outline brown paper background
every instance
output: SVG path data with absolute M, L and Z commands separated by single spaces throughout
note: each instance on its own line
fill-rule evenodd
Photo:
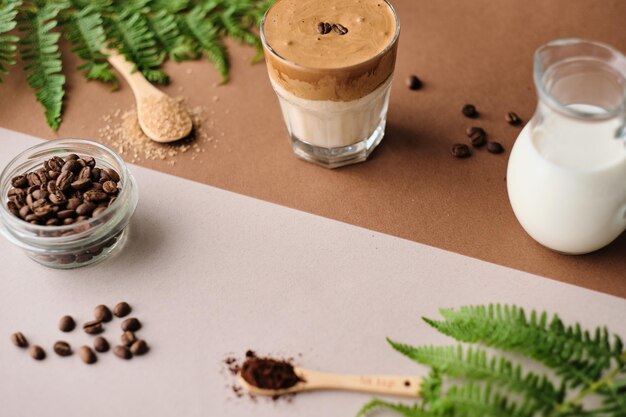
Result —
M 516 220 L 508 202 L 505 180 L 507 157 L 519 129 L 508 126 L 502 119 L 507 111 L 514 110 L 526 121 L 532 116 L 536 101 L 532 79 L 532 52 L 540 45 L 555 38 L 578 37 L 605 42 L 626 52 L 626 3 L 622 0 L 500 0 L 394 0 L 403 25 L 386 138 L 369 162 L 331 172 L 294 158 L 288 145 L 286 131 L 263 65 L 249 66 L 252 50 L 229 43 L 232 59 L 232 82 L 218 87 L 219 76 L 210 64 L 204 61 L 166 66 L 174 82 L 164 91 L 187 97 L 191 106 L 206 106 L 214 110 L 214 134 L 218 142 L 192 161 L 191 154 L 179 154 L 173 167 L 162 161 L 148 161 L 144 166 L 261 199 L 566 282 L 626 298 L 626 233 L 605 249 L 586 256 L 563 256 L 545 249 L 528 237 Z M 63 125 L 57 133 L 50 131 L 32 92 L 28 90 L 24 72 L 15 67 L 0 88 L 0 126 L 46 138 L 65 137 L 98 138 L 98 130 L 104 126 L 103 115 L 132 106 L 133 99 L 127 86 L 112 94 L 103 84 L 85 82 L 77 72 L 68 69 L 68 92 Z M 504 144 L 508 153 L 497 156 L 479 150 L 469 160 L 454 160 L 448 152 L 452 143 L 465 141 L 464 130 L 469 125 L 483 126 L 493 138 Z M 475 122 L 460 115 L 460 107 L 467 102 L 475 104 L 483 116 Z M 404 85 L 405 78 L 414 72 L 426 83 L 423 91 L 411 92 Z M 64 66 L 69 69 L 79 64 L 72 55 L 64 53 Z

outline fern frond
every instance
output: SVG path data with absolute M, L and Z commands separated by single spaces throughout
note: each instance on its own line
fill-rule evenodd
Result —
M 550 380 L 545 376 L 541 376 L 531 372 L 524 375 L 520 364 L 516 365 L 504 357 L 495 357 L 489 358 L 485 350 L 468 348 L 465 352 L 460 344 L 456 347 L 450 346 L 440 347 L 430 346 L 414 347 L 388 340 L 392 347 L 409 358 L 421 364 L 429 366 L 443 374 L 456 378 L 478 381 L 486 381 L 498 386 L 507 388 L 511 391 L 522 394 L 528 399 L 537 402 L 543 410 L 549 410 L 562 401 L 564 396 L 564 387 L 557 390 Z
M 261 41 L 257 36 L 247 29 L 241 27 L 236 21 L 234 16 L 237 11 L 236 6 L 231 6 L 226 12 L 219 16 L 222 24 L 226 30 L 228 36 L 245 44 L 255 47 L 257 52 L 252 61 L 254 63 L 259 62 L 263 56 L 263 50 Z
M 619 361 L 622 347 L 621 340 L 616 337 L 615 343 L 611 346 L 608 331 L 598 328 L 594 336 L 582 331 L 579 325 L 565 326 L 556 314 L 548 324 L 546 312 L 539 316 L 534 312 L 527 318 L 524 310 L 518 307 L 498 304 L 486 306 L 471 306 L 461 307 L 458 311 L 446 309 L 440 311 L 445 320 L 437 321 L 424 318 L 426 322 L 441 332 L 463 342 L 480 343 L 496 348 L 518 352 L 539 361 L 552 368 L 573 386 L 587 386 L 597 379 L 603 371 L 610 367 L 613 360 Z
M 229 77 L 229 61 L 227 51 L 219 35 L 219 27 L 214 24 L 210 19 L 206 19 L 208 11 L 217 6 L 217 2 L 211 2 L 194 7 L 185 17 L 184 22 L 186 30 L 195 40 L 207 57 L 215 66 L 222 78 L 222 83 L 228 82 Z
M 175 14 L 189 7 L 190 3 L 190 0 L 153 0 L 151 3 L 151 7 L 158 12 L 163 10 L 169 14 Z
M 20 42 L 23 46 L 21 52 L 23 60 L 29 64 L 24 68 L 28 73 L 27 78 L 29 86 L 35 90 L 37 100 L 43 105 L 48 124 L 52 129 L 57 130 L 60 124 L 63 98 L 65 93 L 64 87 L 65 81 L 65 76 L 61 74 L 62 66 L 58 44 L 60 34 L 52 31 L 57 25 L 56 18 L 60 9 L 59 4 L 47 3 L 41 8 L 26 11 L 24 16 L 20 23 L 20 30 L 26 33 Z
M 14 29 L 17 24 L 16 18 L 21 1 L 12 1 L 10 0 L 6 2 L 0 2 L 0 73 L 7 73 L 8 71 L 7 66 L 15 64 L 14 56 L 17 49 L 16 42 L 20 41 L 18 37 L 10 35 L 4 35 L 8 32 Z M 2 78 L 0 76 L 0 82 L 2 82 Z
M 122 54 L 126 56 L 127 60 L 135 64 L 135 70 L 139 70 L 149 81 L 161 84 L 167 84 L 170 78 L 159 68 L 164 59 L 165 53 L 157 51 L 155 36 L 150 30 L 145 17 L 138 13 L 129 14 L 124 13 L 121 15 L 111 17 L 111 34 L 112 45 L 118 49 Z
M 102 81 L 108 83 L 112 83 L 115 89 L 118 84 L 117 78 L 113 72 L 105 56 L 101 51 L 105 47 L 106 37 L 102 17 L 93 7 L 89 6 L 68 18 L 64 25 L 66 29 L 66 38 L 73 44 L 73 51 L 85 62 L 78 67 L 78 70 L 87 70 L 84 74 L 87 79 Z
M 488 384 L 484 387 L 474 383 L 468 383 L 463 385 L 451 387 L 441 398 L 431 404 L 430 411 L 438 415 L 442 415 L 460 417 L 532 417 L 537 410 L 533 405 L 527 402 L 520 405 L 509 400 L 506 396 L 495 390 Z
M 192 59 L 196 58 L 197 54 L 193 47 L 191 40 L 181 34 L 177 24 L 176 18 L 166 10 L 160 10 L 155 14 L 148 17 L 148 23 L 157 40 L 160 45 L 167 53 L 170 58 L 176 62 Z
M 362 407 L 357 414 L 356 417 L 362 417 L 367 415 L 377 409 L 385 409 L 394 411 L 405 417 L 431 417 L 433 415 L 424 410 L 416 404 L 411 406 L 397 403 L 392 403 L 378 399 L 373 399 Z

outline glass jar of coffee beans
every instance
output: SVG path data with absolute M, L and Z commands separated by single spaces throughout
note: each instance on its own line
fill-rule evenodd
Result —
M 0 231 L 11 241 L 26 251 L 28 256 L 45 266 L 62 269 L 75 268 L 95 263 L 105 258 L 123 246 L 127 227 L 137 205 L 138 195 L 136 184 L 125 163 L 117 154 L 105 146 L 87 140 L 60 139 L 37 145 L 20 154 L 9 163 L 0 176 L 0 193 L 2 200 L 0 207 Z

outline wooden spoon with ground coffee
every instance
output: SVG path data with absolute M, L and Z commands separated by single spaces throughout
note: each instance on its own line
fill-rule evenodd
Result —
M 276 397 L 282 395 L 318 390 L 336 390 L 353 391 L 415 398 L 419 396 L 422 378 L 415 376 L 343 375 L 319 372 L 293 366 L 290 362 L 253 356 L 247 359 L 242 366 L 238 375 L 240 384 L 253 395 Z
M 140 127 L 149 138 L 157 142 L 166 143 L 181 140 L 190 134 L 193 127 L 192 120 L 182 104 L 160 91 L 146 80 L 140 72 L 135 70 L 132 63 L 127 61 L 124 57 L 111 50 L 105 50 L 109 61 L 129 84 L 135 96 Z

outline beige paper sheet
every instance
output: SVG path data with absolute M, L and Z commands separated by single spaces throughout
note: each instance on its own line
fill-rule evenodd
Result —
M 560 312 L 566 321 L 579 320 L 587 326 L 605 324 L 626 337 L 625 300 L 308 214 L 139 167 L 131 167 L 140 187 L 140 203 L 132 223 L 131 237 L 123 253 L 94 267 L 64 272 L 44 268 L 29 260 L 5 239 L 0 239 L 0 413 L 1 417 L 196 416 L 352 416 L 370 396 L 361 394 L 319 393 L 297 396 L 292 403 L 237 399 L 228 388 L 221 361 L 229 354 L 243 355 L 246 349 L 295 356 L 298 364 L 315 369 L 351 373 L 424 373 L 422 369 L 393 351 L 385 342 L 385 336 L 416 344 L 451 342 L 427 327 L 419 317 L 437 317 L 437 308 L 498 301 Z M 110 353 L 100 355 L 98 364 L 85 366 L 76 355 L 61 359 L 50 350 L 55 341 L 63 338 L 76 347 L 93 339 L 79 330 L 64 335 L 56 328 L 60 316 L 71 313 L 80 323 L 90 319 L 93 306 L 101 303 L 112 304 L 127 299 L 145 326 L 139 333 L 153 347 L 148 355 L 125 363 Z M 0 128 L 0 167 L 14 155 L 39 140 Z M 37 363 L 9 342 L 10 333 L 18 330 L 48 350 L 48 359 Z M 120 334 L 118 320 L 104 334 L 114 344 Z

